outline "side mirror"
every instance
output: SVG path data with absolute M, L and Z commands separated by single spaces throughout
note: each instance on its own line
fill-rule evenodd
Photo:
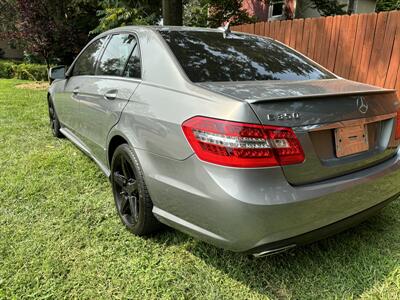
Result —
M 56 66 L 49 69 L 48 75 L 50 83 L 57 79 L 65 79 L 66 77 L 66 66 Z

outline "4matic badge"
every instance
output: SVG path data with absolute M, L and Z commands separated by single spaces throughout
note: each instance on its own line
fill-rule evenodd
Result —
M 290 120 L 297 120 L 301 118 L 300 113 L 296 112 L 292 112 L 294 113 L 285 113 L 271 114 L 267 114 L 267 119 L 270 121 Z

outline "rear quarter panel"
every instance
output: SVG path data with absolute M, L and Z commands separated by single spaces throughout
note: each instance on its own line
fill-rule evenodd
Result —
M 174 159 L 182 160 L 193 154 L 192 150 L 185 137 L 181 128 L 181 124 L 186 120 L 198 115 L 222 119 L 244 122 L 255 123 L 259 123 L 259 121 L 247 103 L 233 100 L 220 96 L 216 96 L 206 91 L 201 95 L 198 91 L 191 93 L 165 88 L 167 87 L 157 86 L 147 83 L 142 83 L 137 89 L 125 108 L 117 125 L 113 130 L 112 135 L 118 134 L 119 131 L 127 138 L 133 147 L 152 152 L 152 153 Z

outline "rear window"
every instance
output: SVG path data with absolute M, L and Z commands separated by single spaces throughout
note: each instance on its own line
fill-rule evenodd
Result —
M 247 35 L 231 33 L 225 37 L 222 32 L 190 31 L 180 31 L 160 30 L 160 34 L 166 41 L 182 67 L 191 81 L 196 82 L 239 81 L 270 80 L 290 80 L 290 81 L 334 78 L 331 74 L 320 68 L 310 60 L 298 54 L 289 48 L 270 39 Z

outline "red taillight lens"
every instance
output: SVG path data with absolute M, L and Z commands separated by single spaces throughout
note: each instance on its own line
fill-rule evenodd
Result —
M 400 139 L 400 109 L 397 113 L 396 129 L 395 139 L 397 140 Z
M 266 167 L 293 164 L 302 163 L 304 160 L 304 154 L 301 146 L 296 136 L 291 128 L 259 125 L 226 121 L 203 117 L 195 117 L 186 121 L 182 124 L 182 128 L 187 139 L 195 152 L 199 158 L 205 161 L 221 165 L 237 167 Z

